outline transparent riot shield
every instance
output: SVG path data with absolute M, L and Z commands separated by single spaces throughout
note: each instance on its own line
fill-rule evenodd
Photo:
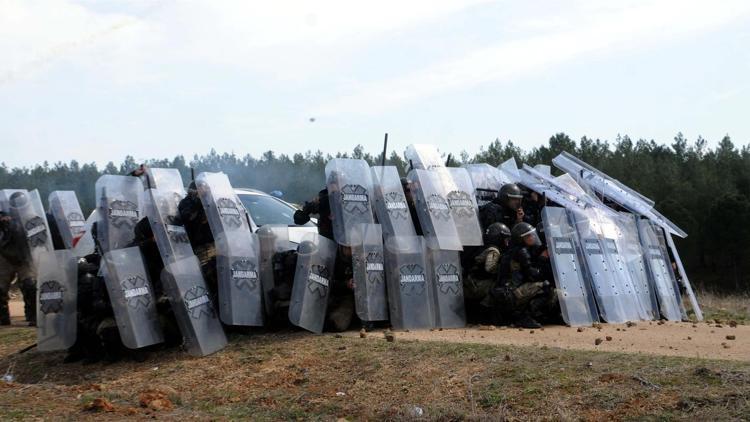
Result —
M 378 222 L 382 227 L 383 233 L 387 236 L 415 236 L 416 233 L 414 225 L 398 172 L 395 166 L 378 166 L 371 169 L 374 192 L 374 208 L 377 216 Z
M 659 309 L 656 294 L 649 273 L 641 244 L 639 240 L 639 233 L 636 224 L 636 218 L 632 213 L 620 212 L 616 220 L 617 226 L 617 235 L 618 247 L 630 273 L 633 287 L 637 297 L 639 305 L 639 313 L 642 320 L 650 320 L 659 319 Z
M 469 174 L 474 188 L 474 193 L 478 206 L 482 206 L 496 199 L 502 186 L 506 184 L 513 183 L 504 172 L 486 163 L 480 164 L 467 164 L 463 165 Z
M 649 274 L 653 282 L 655 293 L 657 297 L 659 308 L 663 317 L 671 321 L 681 321 L 684 311 L 677 284 L 666 247 L 659 237 L 661 228 L 646 219 L 638 219 L 637 224 L 641 242 L 648 267 Z
M 177 169 L 171 168 L 153 168 L 149 167 L 146 171 L 146 176 L 148 179 L 147 186 L 153 189 L 157 189 L 176 192 L 181 192 L 184 197 L 185 193 L 185 189 L 181 175 Z
M 77 334 L 77 268 L 76 259 L 69 250 L 42 252 L 38 257 L 37 284 L 37 346 L 39 351 L 52 351 L 69 349 L 75 342 Z
M 390 320 L 393 329 L 425 329 L 434 327 L 433 304 L 430 297 L 428 282 L 429 277 L 425 241 L 421 236 L 396 236 L 385 238 L 385 261 Z
M 328 162 L 325 169 L 327 184 L 328 194 L 333 222 L 334 237 L 337 243 L 347 246 L 352 246 L 351 232 L 354 227 L 360 224 L 374 224 L 371 201 L 373 187 L 370 169 L 366 161 L 359 159 L 333 159 Z
M 600 315 L 606 322 L 617 323 L 640 320 L 635 292 L 631 285 L 626 265 L 620 254 L 616 244 L 614 231 L 604 212 L 595 208 L 591 208 L 584 210 L 573 210 L 574 221 L 580 238 L 584 257 L 593 288 L 594 295 L 599 306 Z
M 434 145 L 424 144 L 413 144 L 408 146 L 405 151 L 405 155 L 407 162 L 411 164 L 411 169 L 432 170 L 432 169 L 445 167 L 444 162 L 438 150 Z
M 511 183 L 521 183 L 521 178 L 520 173 L 516 163 L 515 158 L 511 157 L 511 158 L 500 164 L 497 168 L 504 173 L 507 179 L 511 181 Z
M 74 241 L 78 241 L 85 231 L 85 220 L 76 195 L 75 191 L 52 191 L 48 197 L 49 210 L 56 222 L 61 236 L 66 248 L 71 250 L 74 246 Z
M 103 255 L 103 273 L 114 315 L 123 344 L 130 349 L 136 349 L 160 343 L 164 341 L 163 335 L 156 307 L 156 299 L 139 247 L 131 247 L 111 251 Z
M 435 170 L 442 174 L 444 188 L 446 192 L 446 197 L 460 241 L 463 246 L 479 246 L 483 245 L 483 232 L 478 217 L 478 206 L 474 194 L 474 190 L 468 173 L 465 169 L 453 167 Z
M 76 242 L 72 250 L 77 257 L 83 257 L 95 252 L 95 243 L 92 234 L 93 223 L 99 220 L 98 210 L 94 209 L 86 220 L 82 234 Z
M 466 315 L 464 302 L 462 272 L 459 252 L 455 251 L 428 250 L 429 273 L 429 290 L 433 305 L 434 326 L 441 328 L 460 328 L 466 326 Z
M 264 225 L 258 229 L 257 234 L 260 245 L 260 277 L 263 290 L 264 304 L 266 315 L 270 318 L 274 313 L 272 292 L 276 286 L 276 282 L 274 272 L 274 263 L 273 259 L 276 254 L 294 249 L 289 240 L 289 228 L 285 225 Z
M 427 245 L 432 249 L 447 250 L 463 250 L 462 244 L 446 197 L 446 193 L 439 174 L 435 171 L 421 170 L 412 170 L 407 176 L 411 185 L 410 191 L 415 203 L 417 213 Z
M 39 193 L 36 189 L 30 192 L 21 191 L 15 192 L 9 197 L 10 213 L 13 218 L 23 227 L 25 233 L 28 246 L 28 251 L 34 262 L 37 263 L 40 256 L 54 250 L 48 224 Z
M 383 321 L 388 320 L 388 305 L 385 276 L 383 241 L 381 225 L 376 224 L 363 224 L 356 228 L 353 233 L 352 257 L 354 282 L 355 309 L 358 316 L 362 321 Z
M 288 315 L 290 322 L 295 325 L 314 333 L 322 333 L 325 320 L 331 283 L 333 283 L 335 261 L 337 249 L 336 243 L 316 233 L 307 234 L 298 246 L 298 256 Z
M 554 275 L 558 298 L 565 323 L 571 326 L 589 326 L 599 321 L 596 304 L 588 280 L 586 269 L 581 260 L 580 242 L 574 226 L 570 223 L 569 214 L 564 208 L 547 206 L 542 209 L 542 218 L 547 246 Z
M 130 176 L 104 175 L 97 180 L 95 187 L 99 220 L 97 224 L 97 237 L 103 253 L 113 250 L 126 247 L 134 238 L 134 228 L 141 217 L 142 210 L 140 201 L 144 186 L 138 178 Z
M 148 189 L 146 193 L 146 202 L 145 207 L 149 223 L 151 227 L 162 259 L 165 264 L 194 255 L 186 230 L 177 217 L 178 213 L 178 205 L 182 198 L 181 193 L 156 189 Z
M 203 172 L 196 177 L 196 186 L 214 238 L 217 251 L 217 269 L 219 308 L 222 322 L 229 325 L 260 326 L 264 325 L 263 291 L 260 275 L 260 247 L 257 237 L 252 234 L 241 201 L 234 192 L 227 176 L 223 173 L 211 173 Z M 239 213 L 225 212 L 230 209 L 239 211 Z
M 213 300 L 202 275 L 198 258 L 193 255 L 167 264 L 161 275 L 162 283 L 169 298 L 180 330 L 183 336 L 185 347 L 188 353 L 194 356 L 206 356 L 224 348 L 227 344 L 227 340 L 217 313 Z

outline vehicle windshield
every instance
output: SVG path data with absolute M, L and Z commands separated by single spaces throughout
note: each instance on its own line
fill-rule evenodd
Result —
M 259 227 L 267 224 L 278 225 L 295 225 L 293 216 L 295 209 L 283 202 L 269 196 L 254 194 L 237 194 L 249 213 L 254 223 Z M 305 225 L 311 225 L 310 223 Z

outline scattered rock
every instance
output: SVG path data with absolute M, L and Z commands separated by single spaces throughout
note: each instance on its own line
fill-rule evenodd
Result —
M 716 324 L 715 327 L 718 328 L 723 328 L 723 325 L 719 324 Z
M 595 339 L 595 345 L 599 345 L 604 341 L 600 338 L 596 338 L 598 339 Z
M 114 406 L 105 398 L 100 397 L 95 399 L 91 402 L 85 405 L 84 408 L 85 411 L 96 412 L 114 412 Z
M 507 353 L 504 357 L 504 361 L 511 361 L 512 359 L 510 355 L 508 354 Z
M 716 332 L 713 330 L 711 330 L 710 333 L 712 333 L 712 334 Z
M 697 328 L 697 325 L 696 324 L 692 324 L 693 329 L 694 328 Z
M 362 329 L 361 329 L 359 334 L 360 338 L 366 338 L 367 336 L 367 334 L 364 328 Z
M 439 331 L 443 331 L 443 328 L 441 327 L 437 330 Z
M 600 330 L 602 329 L 602 325 L 599 323 L 594 323 L 592 326 L 592 327 Z
M 727 335 L 726 338 L 728 340 L 735 340 L 736 338 L 736 336 L 734 335 Z
M 607 336 L 605 337 L 606 341 L 612 341 L 613 338 L 611 336 Z
M 582 327 L 578 327 L 577 329 L 577 333 L 578 331 L 579 333 L 584 331 L 584 328 Z
M 657 325 L 664 325 L 664 321 L 661 320 L 657 322 Z
M 688 336 L 687 339 L 688 340 L 692 340 L 692 337 Z
M 385 338 L 387 342 L 393 342 L 395 341 L 395 337 L 393 333 L 389 332 L 386 332 L 385 334 Z
M 165 392 L 158 390 L 147 390 L 139 394 L 139 402 L 141 407 L 150 409 L 155 411 L 166 410 L 171 410 L 175 407 Z
M 621 331 L 620 328 L 617 328 L 616 331 Z
M 733 320 L 729 322 L 729 326 L 732 328 L 736 328 L 738 324 L 736 321 Z
M 496 329 L 497 328 L 493 325 L 480 325 L 479 328 L 480 331 L 492 331 Z
M 335 334 L 334 337 L 337 338 L 341 338 L 344 337 L 340 334 Z
M 732 346 L 728 345 L 730 344 L 722 343 L 723 348 L 726 349 L 728 349 Z
M 534 330 L 530 330 L 530 334 L 534 334 L 535 331 Z
M 629 322 L 631 321 L 627 322 L 626 321 L 626 326 L 628 327 L 632 327 L 638 325 L 634 322 Z
M 719 319 L 714 319 L 714 323 L 717 324 L 721 324 L 722 321 Z
M 345 346 L 341 346 L 337 348 L 339 349 L 337 350 L 342 351 L 347 349 L 347 347 Z

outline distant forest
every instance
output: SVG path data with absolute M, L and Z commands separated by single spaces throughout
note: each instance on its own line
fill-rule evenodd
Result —
M 465 152 L 451 159 L 450 165 L 458 166 L 464 163 L 488 163 L 495 166 L 513 156 L 519 164 L 551 164 L 551 158 L 566 150 L 656 201 L 656 208 L 690 234 L 686 239 L 675 239 L 692 283 L 706 289 L 747 293 L 750 288 L 750 144 L 737 148 L 727 135 L 713 148 L 708 148 L 706 139 L 700 138 L 691 143 L 679 133 L 670 145 L 661 145 L 651 140 L 633 140 L 626 136 L 616 138 L 613 142 L 583 137 L 577 142 L 562 132 L 550 138 L 547 144 L 525 151 L 510 142 L 493 141 L 473 157 Z M 212 152 L 188 160 L 181 155 L 171 159 L 151 159 L 144 163 L 150 166 L 178 168 L 187 184 L 193 168 L 196 174 L 203 171 L 224 171 L 235 187 L 250 187 L 265 191 L 280 190 L 287 201 L 300 203 L 313 197 L 323 187 L 325 163 L 334 156 L 317 151 L 287 155 L 267 151 L 259 157 Z M 0 188 L 38 189 L 45 201 L 49 192 L 55 190 L 76 190 L 83 209 L 88 213 L 95 206 L 94 183 L 101 174 L 125 174 L 140 165 L 129 155 L 121 164 L 109 163 L 101 170 L 95 163 L 44 163 L 32 168 L 10 168 L 3 163 L 0 167 Z M 337 153 L 335 157 L 363 158 L 372 164 L 380 164 L 382 153 L 367 153 L 358 145 L 351 153 Z M 405 165 L 402 155 L 392 151 L 386 164 L 397 166 L 403 174 Z

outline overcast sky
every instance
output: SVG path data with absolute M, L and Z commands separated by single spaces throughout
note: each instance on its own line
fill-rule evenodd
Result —
M 545 143 L 549 136 L 562 130 L 572 136 L 614 139 L 619 133 L 668 144 L 679 130 L 692 140 L 700 134 L 714 144 L 728 132 L 737 144 L 750 143 L 750 1 L 631 0 L 529 1 L 438 0 L 378 1 L 66 1 L 0 0 L 0 160 L 11 166 L 31 165 L 44 161 L 119 162 L 128 154 L 140 159 L 219 151 L 258 155 L 267 150 L 289 153 L 320 149 L 325 152 L 350 151 L 358 143 L 373 153 L 381 150 L 383 132 L 390 132 L 390 148 L 401 152 L 408 143 L 434 143 L 444 152 L 476 151 L 496 138 L 509 139 L 526 149 Z

